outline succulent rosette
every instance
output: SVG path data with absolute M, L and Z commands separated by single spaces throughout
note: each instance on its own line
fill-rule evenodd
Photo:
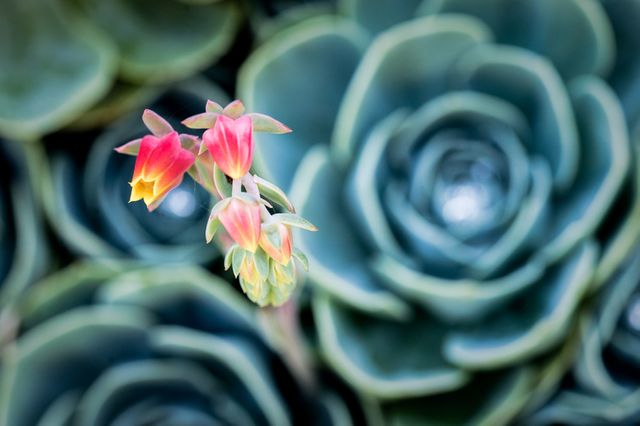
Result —
M 257 49 L 240 72 L 239 93 L 249 107 L 277 117 L 297 131 L 276 140 L 269 135 L 256 136 L 255 164 L 261 175 L 288 189 L 293 203 L 322 233 L 294 236 L 310 260 L 309 277 L 315 285 L 312 307 L 320 343 L 326 360 L 355 387 L 379 401 L 384 417 L 392 422 L 506 423 L 525 405 L 553 387 L 569 357 L 565 349 L 578 308 L 592 284 L 598 285 L 625 256 L 631 239 L 623 232 L 612 234 L 608 213 L 636 204 L 635 155 L 628 135 L 635 122 L 640 60 L 629 52 L 637 41 L 629 38 L 640 3 L 572 0 L 516 1 L 429 0 L 400 2 L 352 0 L 340 3 L 339 14 L 307 19 L 274 35 Z
M 358 416 L 357 406 L 350 403 L 348 408 L 341 396 L 344 389 L 325 387 L 312 397 L 298 382 L 259 331 L 254 313 L 238 294 L 219 278 L 193 267 L 143 268 L 115 263 L 80 263 L 67 267 L 30 288 L 20 303 L 21 327 L 15 341 L 4 350 L 0 374 L 0 423 L 15 426 L 79 424 L 96 426 L 110 424 L 224 425 L 350 424 L 350 409 Z
M 640 253 L 637 247 L 628 259 L 604 285 L 596 301 L 593 315 L 585 315 L 580 324 L 581 349 L 573 368 L 560 389 L 550 401 L 528 419 L 529 424 L 569 424 L 573 425 L 636 424 L 640 418 Z
M 50 177 L 44 181 L 43 195 L 48 218 L 58 236 L 74 255 L 107 258 L 133 257 L 148 262 L 174 262 L 206 263 L 219 256 L 219 251 L 214 245 L 206 246 L 202 230 L 206 226 L 212 196 L 183 172 L 190 154 L 183 153 L 180 161 L 165 169 L 166 164 L 172 157 L 163 158 L 161 150 L 156 151 L 151 160 L 160 160 L 154 167 L 148 166 L 145 174 L 141 163 L 137 176 L 132 177 L 136 162 L 136 157 L 119 155 L 114 149 L 136 138 L 144 138 L 151 145 L 161 144 L 165 148 L 171 146 L 180 152 L 177 132 L 186 131 L 179 122 L 184 116 L 200 110 L 208 97 L 225 98 L 224 94 L 216 85 L 200 80 L 188 80 L 162 94 L 149 107 L 164 116 L 176 132 L 160 137 L 149 135 L 150 131 L 141 121 L 137 111 L 117 122 L 96 136 L 90 133 L 57 133 L 46 140 L 46 163 Z M 130 203 L 133 195 L 147 198 L 151 215 L 144 203 Z M 158 183 L 155 196 L 153 191 L 155 179 Z M 132 194 L 132 185 L 137 187 L 137 192 Z
M 62 0 L 6 1 L 0 21 L 3 32 L 0 54 L 0 134 L 19 140 L 35 139 L 79 120 L 83 126 L 105 123 L 148 100 L 157 89 L 151 85 L 181 80 L 214 63 L 227 52 L 234 39 L 241 20 L 241 14 L 237 2 L 230 0 L 207 2 L 176 0 L 117 0 L 106 2 L 95 0 L 66 1 Z
M 9 319 L 1 316 L 3 309 L 14 302 L 24 288 L 42 273 L 47 262 L 47 245 L 43 237 L 41 210 L 34 193 L 34 180 L 39 175 L 33 167 L 33 147 L 26 147 L 14 142 L 0 139 L 0 344 L 6 327 L 10 325 Z

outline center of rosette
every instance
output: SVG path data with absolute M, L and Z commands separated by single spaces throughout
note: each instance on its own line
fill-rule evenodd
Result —
M 478 227 L 484 227 L 496 221 L 500 215 L 505 196 L 506 188 L 502 164 L 490 158 L 482 158 L 480 152 L 461 151 L 463 152 L 452 152 L 444 157 L 439 168 L 434 184 L 431 209 L 443 224 L 449 228 L 466 229 L 474 229 Z
M 446 130 L 438 133 L 426 140 L 415 159 L 410 186 L 410 198 L 413 205 L 425 218 L 461 240 L 474 239 L 504 221 L 510 190 L 510 166 L 503 150 L 490 140 L 456 130 Z

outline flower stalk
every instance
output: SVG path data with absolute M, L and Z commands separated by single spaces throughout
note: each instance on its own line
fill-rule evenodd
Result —
M 205 112 L 185 119 L 182 124 L 192 129 L 205 129 L 202 135 L 178 134 L 166 120 L 150 110 L 145 110 L 142 120 L 152 134 L 115 148 L 119 153 L 137 156 L 131 186 L 131 202 L 143 200 L 151 211 L 157 207 L 173 189 L 181 183 L 186 172 L 216 199 L 205 230 L 206 243 L 212 242 L 219 230 L 223 230 L 232 244 L 226 248 L 225 269 L 231 268 L 247 298 L 261 306 L 279 306 L 288 301 L 295 288 L 298 275 L 296 262 L 307 270 L 306 256 L 294 246 L 292 231 L 293 227 L 316 231 L 316 227 L 295 213 L 294 207 L 280 188 L 250 172 L 253 160 L 254 132 L 287 133 L 291 131 L 287 126 L 264 114 L 246 113 L 243 103 L 237 100 L 222 108 L 210 108 L 214 103 L 209 100 Z

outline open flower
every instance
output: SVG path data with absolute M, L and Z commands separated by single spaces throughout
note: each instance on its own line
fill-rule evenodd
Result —
M 191 167 L 195 160 L 194 154 L 182 147 L 177 132 L 172 132 L 161 138 L 151 135 L 145 136 L 142 140 L 136 162 L 132 180 L 130 184 L 132 188 L 130 202 L 143 200 L 150 211 L 154 210 L 169 192 L 181 183 L 185 172 Z
M 285 265 L 289 263 L 292 255 L 292 236 L 289 227 L 281 223 L 275 223 L 273 224 L 267 224 L 263 225 L 259 243 L 261 248 L 275 261 L 282 265 Z
M 235 119 L 229 117 L 224 115 L 219 115 L 213 128 L 204 132 L 203 136 L 203 140 L 214 160 L 220 168 L 225 174 L 233 179 L 241 179 L 249 170 L 253 160 L 253 138 L 252 134 L 253 128 L 251 117 L 245 115 Z

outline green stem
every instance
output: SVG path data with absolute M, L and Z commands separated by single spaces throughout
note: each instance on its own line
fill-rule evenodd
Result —
M 241 187 L 242 189 L 241 183 L 242 183 L 240 179 L 233 179 L 232 182 L 232 196 L 236 196 L 240 194 L 241 192 Z
M 246 190 L 248 194 L 253 195 L 259 199 L 261 197 L 259 189 L 252 176 L 249 172 L 242 177 L 242 183 Z M 266 222 L 271 216 L 266 207 L 261 203 L 261 217 L 263 222 Z

